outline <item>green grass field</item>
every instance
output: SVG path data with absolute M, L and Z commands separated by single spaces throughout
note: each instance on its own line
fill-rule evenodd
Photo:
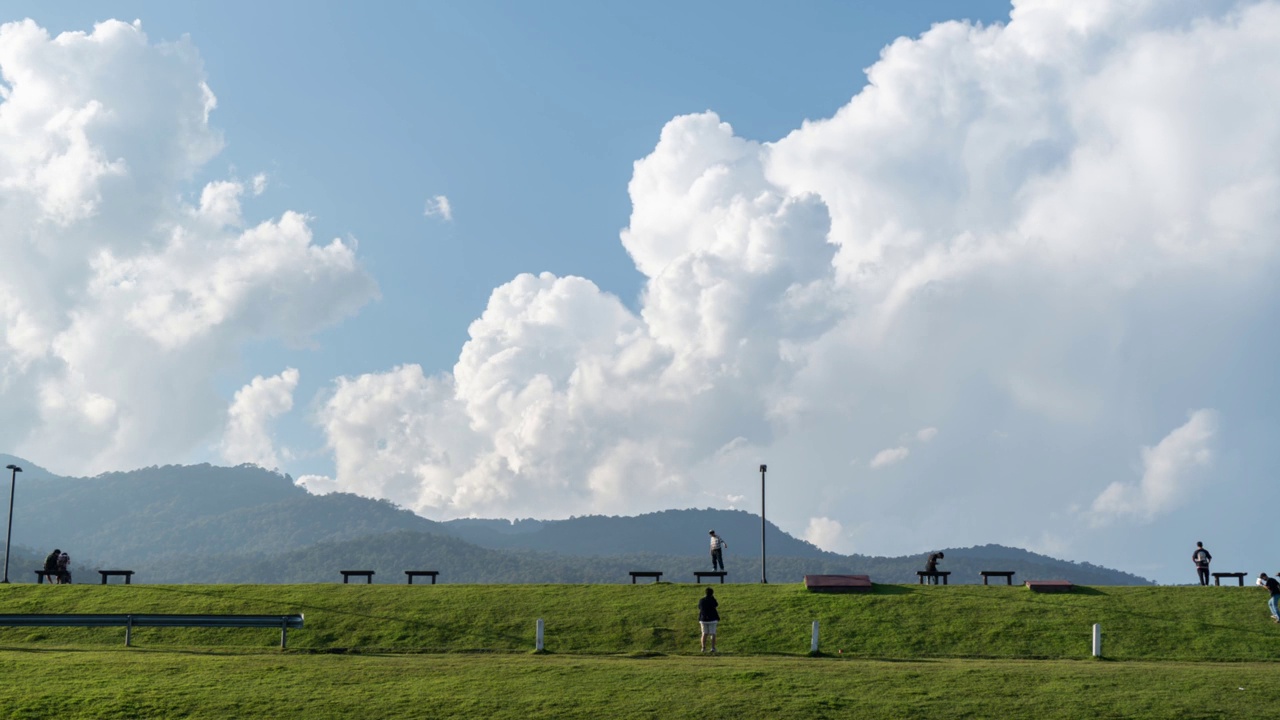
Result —
M 290 632 L 289 651 L 275 650 L 279 634 L 268 630 L 134 629 L 134 648 L 123 648 L 123 629 L 0 628 L 0 676 L 11 691 L 0 697 L 0 717 L 427 717 L 803 717 L 1257 717 L 1258 703 L 1273 704 L 1280 694 L 1280 627 L 1268 619 L 1265 593 L 1257 588 L 1141 587 L 1079 588 L 1069 595 L 1034 594 L 1018 586 L 878 586 L 873 594 L 810 594 L 798 585 L 714 585 L 722 615 L 719 657 L 699 655 L 695 604 L 706 585 L 508 585 L 370 586 L 333 584 L 269 586 L 0 586 L 0 612 L 305 613 L 305 629 Z M 1090 627 L 1096 621 L 1104 627 L 1104 660 L 1090 658 Z M 822 655 L 807 658 L 812 620 L 821 622 Z M 547 655 L 532 654 L 537 618 L 545 619 Z

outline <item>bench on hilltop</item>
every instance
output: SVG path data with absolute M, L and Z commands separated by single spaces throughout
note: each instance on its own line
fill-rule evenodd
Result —
M 1216 572 L 1211 573 L 1214 579 L 1215 586 L 1220 585 L 1220 579 L 1225 577 L 1229 578 L 1233 577 L 1237 579 L 1239 586 L 1243 586 L 1243 580 L 1246 574 L 1243 572 L 1236 573 L 1232 572 Z
M 721 584 L 724 584 L 726 573 L 725 571 L 695 571 L 694 573 L 697 583 L 700 584 L 703 577 L 718 577 Z
M 926 578 L 930 578 L 932 583 L 936 584 L 937 579 L 941 578 L 944 585 L 948 584 L 948 578 L 951 573 L 948 571 L 931 571 L 923 570 L 921 571 L 917 571 L 918 580 L 918 584 L 923 584 Z
M 101 576 L 101 584 L 104 585 L 108 584 L 108 577 L 113 576 L 123 576 L 126 585 L 131 584 L 131 578 L 135 571 L 129 570 L 99 570 L 97 571 Z
M 50 584 L 56 584 L 58 577 L 58 573 L 55 571 L 49 571 L 41 569 L 38 569 L 34 571 L 37 577 L 37 584 L 43 584 L 46 578 L 48 579 Z
M 431 577 L 431 584 L 436 584 L 437 578 L 439 571 L 411 570 L 406 570 L 405 573 L 407 577 L 407 584 L 412 585 L 415 577 Z
M 350 577 L 355 576 L 359 577 L 362 576 L 366 578 L 368 584 L 372 584 L 372 577 L 376 572 L 372 570 L 339 570 L 343 577 L 344 584 L 348 584 Z
M 0 614 L 0 626 L 7 627 L 125 627 L 125 646 L 131 646 L 131 632 L 134 627 L 273 628 L 281 631 L 281 649 L 286 649 L 287 630 L 303 628 L 303 614 L 285 615 L 210 615 L 188 614 Z
M 1007 585 L 1011 585 L 1013 575 L 1016 574 L 1015 571 L 980 571 L 980 575 L 982 576 L 984 585 L 989 585 L 988 581 L 990 577 L 1004 577 L 1007 581 Z
M 663 574 L 662 572 L 654 571 L 631 571 L 630 573 L 632 584 L 636 584 L 637 577 L 654 577 L 655 583 L 660 582 Z

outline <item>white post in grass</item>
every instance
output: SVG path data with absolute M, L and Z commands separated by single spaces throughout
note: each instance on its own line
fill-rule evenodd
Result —
M 1093 625 L 1092 644 L 1092 653 L 1093 657 L 1102 657 L 1102 644 L 1101 625 L 1096 623 Z
M 812 625 L 811 653 L 818 653 L 819 643 L 819 621 L 815 620 Z
M 539 618 L 536 624 L 536 651 L 544 651 L 544 623 L 543 619 Z

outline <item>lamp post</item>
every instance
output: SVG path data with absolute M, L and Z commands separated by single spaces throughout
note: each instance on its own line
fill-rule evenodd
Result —
M 766 530 L 765 509 L 765 476 L 767 469 L 767 465 L 762 464 L 758 467 L 761 475 L 761 541 L 762 553 L 761 580 L 762 584 L 767 584 L 766 563 L 766 545 L 765 534 Z
M 11 487 L 6 544 L 4 571 L 2 583 L 7 584 L 10 582 L 8 576 L 11 541 L 12 523 L 14 498 L 14 493 L 16 482 L 16 474 L 23 470 L 14 464 L 10 464 L 5 467 L 11 470 Z

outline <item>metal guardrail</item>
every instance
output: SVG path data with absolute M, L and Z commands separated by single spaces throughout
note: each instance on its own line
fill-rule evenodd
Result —
M 137 627 L 210 627 L 233 628 L 278 628 L 281 632 L 281 649 L 286 649 L 288 629 L 301 629 L 305 618 L 302 614 L 286 615 L 212 615 L 190 614 L 0 614 L 0 627 L 125 627 L 125 645 L 130 647 L 132 628 Z

